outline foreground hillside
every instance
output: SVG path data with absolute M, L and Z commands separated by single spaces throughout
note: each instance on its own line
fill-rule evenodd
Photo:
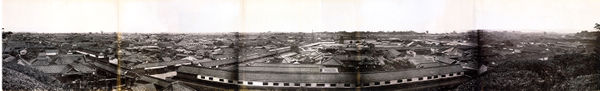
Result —
M 2 72 L 3 76 L 2 89 L 5 90 L 30 90 L 37 89 L 52 90 L 56 90 L 62 88 L 61 84 L 57 79 L 53 77 L 43 73 L 33 68 L 17 64 L 15 63 L 7 62 L 3 64 Z
M 568 54 L 560 55 L 554 57 L 555 59 L 546 61 L 532 60 L 514 60 L 495 66 L 488 72 L 474 79 L 459 86 L 457 90 L 461 91 L 468 90 L 521 90 L 595 90 L 600 89 L 600 66 L 599 58 L 590 55 Z

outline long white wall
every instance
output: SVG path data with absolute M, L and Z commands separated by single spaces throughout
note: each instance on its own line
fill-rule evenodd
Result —
M 281 82 L 271 82 L 253 81 L 237 80 L 227 79 L 211 76 L 200 75 L 196 75 L 196 79 L 207 81 L 229 84 L 244 86 L 257 86 L 278 87 L 299 87 L 320 88 L 345 88 L 366 87 L 374 87 L 390 85 L 404 84 L 411 83 L 429 81 L 435 80 L 452 78 L 459 77 L 464 75 L 464 72 L 456 72 L 458 73 L 454 73 L 435 75 L 422 77 L 418 77 L 407 79 L 402 79 L 385 81 L 373 82 L 364 82 L 357 86 L 357 84 L 353 83 L 303 83 Z

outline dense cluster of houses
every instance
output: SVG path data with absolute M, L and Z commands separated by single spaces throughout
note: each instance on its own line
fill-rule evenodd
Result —
M 2 57 L 22 65 L 27 65 L 58 78 L 62 81 L 78 88 L 115 89 L 116 81 L 121 81 L 126 89 L 139 90 L 190 90 L 199 89 L 198 84 L 210 84 L 214 82 L 240 86 L 306 87 L 314 88 L 342 88 L 373 87 L 424 82 L 441 79 L 461 78 L 465 71 L 459 61 L 464 52 L 461 46 L 469 46 L 470 44 L 458 41 L 444 41 L 413 39 L 384 38 L 371 35 L 318 34 L 290 33 L 280 34 L 276 33 L 238 34 L 140 34 L 121 34 L 119 41 L 111 41 L 106 39 L 117 39 L 116 34 L 61 34 L 53 37 L 30 39 L 31 35 L 23 37 L 32 42 L 13 41 L 5 42 L 4 53 L 11 57 Z M 363 79 L 355 80 L 357 74 L 361 74 Z M 42 43 L 34 41 L 43 41 L 47 39 L 52 39 L 51 41 Z M 235 78 L 235 74 L 240 75 L 241 79 Z M 206 80 L 210 83 L 201 83 Z

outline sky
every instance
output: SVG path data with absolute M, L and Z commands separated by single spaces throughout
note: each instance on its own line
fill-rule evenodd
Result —
M 2 27 L 9 31 L 28 32 L 144 32 L 152 33 L 173 32 L 282 32 L 359 31 L 410 31 L 439 33 L 455 31 L 459 32 L 477 29 L 535 32 L 560 32 L 567 33 L 578 32 L 582 30 L 593 30 L 594 23 L 600 23 L 600 5 L 593 5 L 600 3 L 600 0 L 3 0 L 1 8 Z

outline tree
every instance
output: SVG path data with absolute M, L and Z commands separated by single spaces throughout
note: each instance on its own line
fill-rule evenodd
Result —
M 8 32 L 4 32 L 2 33 L 2 37 L 3 39 L 8 37 L 9 36 L 13 34 L 13 32 L 9 31 Z M 3 29 L 4 29 L 4 28 L 3 27 Z
M 600 24 L 596 23 L 594 24 L 597 26 L 593 27 L 597 29 L 600 30 Z
M 232 48 L 236 47 L 235 46 L 235 45 L 236 44 L 232 43 L 227 47 Z
M 213 42 L 213 45 L 218 46 L 222 46 L 226 44 L 222 41 L 218 40 L 218 41 Z
M 300 49 L 298 45 L 297 44 L 293 44 L 290 48 L 292 52 L 300 53 Z
M 595 48 L 596 46 L 595 51 L 596 55 L 600 54 L 600 31 L 594 33 L 596 37 L 596 39 L 594 43 Z M 600 24 L 596 23 L 595 22 L 595 27 L 593 28 L 597 28 L 595 29 L 600 30 Z

